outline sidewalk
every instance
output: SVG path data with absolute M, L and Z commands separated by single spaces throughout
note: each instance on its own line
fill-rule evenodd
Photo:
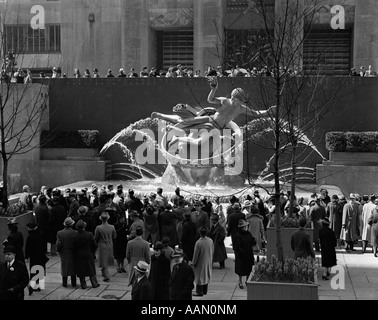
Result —
M 322 281 L 322 270 L 320 267 L 318 273 L 319 295 L 319 300 L 378 300 L 378 258 L 375 258 L 371 252 L 371 248 L 367 248 L 367 253 L 362 254 L 361 247 L 357 246 L 357 251 L 348 253 L 343 249 L 337 249 L 338 266 L 342 266 L 345 271 L 345 290 L 333 290 L 329 281 Z M 101 273 L 97 265 L 97 273 L 100 286 L 95 289 L 91 288 L 89 280 L 87 280 L 88 288 L 84 290 L 78 286 L 74 288 L 70 286 L 70 281 L 67 288 L 62 287 L 60 271 L 60 257 L 52 257 L 47 264 L 47 274 L 45 284 L 45 289 L 40 292 L 34 292 L 30 297 L 25 289 L 25 300 L 131 300 L 131 287 L 127 287 L 128 281 L 128 273 L 119 274 L 116 270 L 116 265 L 110 268 L 111 281 L 107 282 L 102 281 Z M 234 272 L 234 256 L 229 245 L 226 244 L 228 255 L 226 262 L 226 269 L 219 270 L 219 263 L 214 263 L 213 270 L 212 281 L 209 287 L 208 295 L 201 297 L 193 297 L 193 300 L 221 300 L 225 301 L 236 300 L 247 300 L 247 292 L 246 288 L 240 289 L 237 284 L 238 277 Z M 319 264 L 321 254 L 317 254 L 317 259 Z M 225 243 L 230 242 L 229 237 Z

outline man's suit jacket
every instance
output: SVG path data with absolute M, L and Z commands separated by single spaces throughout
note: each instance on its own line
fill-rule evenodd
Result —
M 136 283 L 134 284 L 131 292 L 132 300 L 152 300 L 152 289 L 151 284 L 146 275 L 138 282 L 134 282 Z
M 313 250 L 312 244 L 310 238 L 310 234 L 307 232 L 302 228 L 299 229 L 292 234 L 291 241 L 291 247 L 295 254 L 295 259 L 300 258 L 304 258 L 305 260 L 308 256 L 312 256 L 314 258 L 315 258 L 315 254 Z
M 192 291 L 194 287 L 194 272 L 192 267 L 188 265 L 185 261 L 181 262 L 176 270 L 175 265 L 171 274 L 170 285 L 170 296 L 171 300 L 192 300 Z
M 0 264 L 0 300 L 24 300 L 24 290 L 27 286 L 29 282 L 29 276 L 27 268 L 25 264 L 20 261 L 15 260 L 11 268 L 8 271 L 7 262 Z M 8 289 L 13 289 L 13 292 L 9 292 Z

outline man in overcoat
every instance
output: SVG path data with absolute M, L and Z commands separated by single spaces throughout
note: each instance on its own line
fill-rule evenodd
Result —
M 170 264 L 170 260 L 162 252 L 163 247 L 162 243 L 158 241 L 154 246 L 154 253 L 151 257 L 151 266 L 149 275 L 149 279 L 151 283 L 152 289 L 152 296 L 154 300 L 169 300 L 169 282 L 171 274 Z
M 24 300 L 24 290 L 27 286 L 29 282 L 29 276 L 28 271 L 26 265 L 22 262 L 15 259 L 16 252 L 16 248 L 10 245 L 4 248 L 5 262 L 0 264 L 0 300 Z
M 133 268 L 135 271 L 135 276 L 136 280 L 133 285 L 131 293 L 132 300 L 152 300 L 153 298 L 152 293 L 152 289 L 151 284 L 147 276 L 147 273 L 149 268 L 149 264 L 144 261 L 139 261 Z
M 300 218 L 299 223 L 299 229 L 292 234 L 291 241 L 291 247 L 294 252 L 295 256 L 295 259 L 302 258 L 306 259 L 309 255 L 310 256 L 315 259 L 315 254 L 313 248 L 310 238 L 310 234 L 304 230 L 305 227 L 307 222 L 305 218 Z
M 170 288 L 170 300 L 192 300 L 192 291 L 194 287 L 194 275 L 193 268 L 187 264 L 184 260 L 184 252 L 180 249 L 176 248 L 172 256 L 174 261 L 174 265 L 169 284 Z
M 347 244 L 346 251 L 356 251 L 354 248 L 354 241 L 358 239 L 357 231 L 359 227 L 359 205 L 356 201 L 356 195 L 352 193 L 350 195 L 350 201 L 345 205 L 343 209 L 342 228 L 342 238 Z
M 201 227 L 200 232 L 200 238 L 195 245 L 193 257 L 192 264 L 194 268 L 195 281 L 196 285 L 196 292 L 192 295 L 197 296 L 202 296 L 207 294 L 208 290 L 208 284 L 210 283 L 212 275 L 213 251 L 213 241 L 207 236 L 208 230 L 206 227 Z
M 321 204 L 321 198 L 317 197 L 315 200 L 315 205 L 310 208 L 309 215 L 311 220 L 313 224 L 313 239 L 315 246 L 315 250 L 319 252 L 320 251 L 319 232 L 322 226 L 321 221 L 323 219 L 326 217 L 326 211 L 325 207 Z
M 65 228 L 57 233 L 57 237 L 56 248 L 59 254 L 60 254 L 61 266 L 62 283 L 63 287 L 67 287 L 68 276 L 72 277 L 71 278 L 71 283 L 73 287 L 76 287 L 76 275 L 74 259 L 73 260 L 72 245 L 74 236 L 79 232 L 73 229 L 74 221 L 71 217 L 65 219 L 64 224 L 63 224 Z
M 219 262 L 220 268 L 220 269 L 224 269 L 225 267 L 225 261 L 227 258 L 227 254 L 224 242 L 226 235 L 225 229 L 219 224 L 219 222 L 220 218 L 218 214 L 213 214 L 211 218 L 212 225 L 210 229 L 209 237 L 213 240 L 214 245 L 213 262 Z

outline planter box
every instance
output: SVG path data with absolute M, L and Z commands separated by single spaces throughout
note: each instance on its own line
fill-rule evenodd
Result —
M 378 165 L 378 153 L 376 152 L 330 152 L 329 155 L 329 161 L 334 163 L 335 164 L 349 164 L 354 166 L 363 165 L 374 165 L 372 164 Z
M 247 300 L 318 300 L 318 284 L 305 284 L 289 283 L 267 282 L 247 282 Z
M 291 248 L 291 238 L 292 234 L 298 230 L 298 228 L 281 228 L 281 238 L 283 249 L 283 258 L 287 257 L 295 259 L 294 258 L 294 252 Z M 276 229 L 274 228 L 267 228 L 266 235 L 267 233 L 267 258 L 270 260 L 271 255 L 276 255 L 274 256 L 278 257 L 277 253 L 276 244 Z M 311 244 L 313 241 L 313 229 L 304 229 L 310 234 Z
M 75 159 L 92 160 L 98 158 L 98 150 L 90 148 L 41 148 L 41 160 L 58 160 Z
M 31 223 L 35 222 L 35 219 L 33 211 L 30 211 L 26 213 L 16 217 L 16 221 L 18 224 L 18 231 L 19 231 L 23 234 L 24 240 L 24 247 L 25 249 L 25 245 L 26 239 L 28 235 L 28 229 L 26 225 L 29 223 Z M 0 242 L 2 243 L 8 236 L 10 232 L 8 228 L 8 223 L 9 221 L 7 217 L 0 217 L 0 236 L 1 234 Z M 4 262 L 5 260 L 3 252 L 3 250 L 0 250 L 0 262 Z

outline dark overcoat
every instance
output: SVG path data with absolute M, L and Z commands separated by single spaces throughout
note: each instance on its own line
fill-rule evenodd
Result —
M 25 264 L 20 261 L 17 260 L 16 259 L 12 265 L 12 269 L 8 270 L 6 262 L 0 264 L 0 300 L 24 300 L 24 290 L 27 286 L 29 282 L 29 276 L 27 268 Z M 13 292 L 9 292 L 8 289 L 10 289 L 13 288 Z
M 24 263 L 25 261 L 23 248 L 24 246 L 24 241 L 23 234 L 19 231 L 14 231 L 16 232 L 12 232 L 8 235 L 7 242 L 8 240 L 7 246 L 10 245 L 14 246 L 16 250 L 16 260 L 19 260 Z
M 235 234 L 233 238 L 233 248 L 235 255 L 235 273 L 240 276 L 247 276 L 251 273 L 254 263 L 254 259 L 253 246 L 257 243 L 249 231 L 244 231 L 240 227 L 238 233 Z
M 192 300 L 192 291 L 194 287 L 194 272 L 192 267 L 188 265 L 184 260 L 183 262 L 179 264 L 174 266 L 169 283 L 170 289 L 170 300 Z
M 175 214 L 171 211 L 170 210 L 166 210 L 160 214 L 158 220 L 160 228 L 160 236 L 162 240 L 165 236 L 166 236 L 170 238 L 169 247 L 170 245 L 173 249 L 178 243 L 177 228 L 176 222 L 177 224 L 177 219 Z
M 374 208 L 373 213 L 369 218 L 368 221 L 369 222 L 372 224 L 371 229 L 371 245 L 374 246 L 378 246 L 378 210 Z
M 88 276 L 92 276 L 96 275 L 96 271 L 94 258 L 97 247 L 93 234 L 84 230 L 80 230 L 73 238 L 72 243 L 72 250 L 76 273 L 79 278 L 84 278 Z
M 233 238 L 234 235 L 238 233 L 238 225 L 240 220 L 246 220 L 246 217 L 240 210 L 232 212 L 230 215 L 227 216 L 227 236 L 231 236 Z
M 330 268 L 336 265 L 337 263 L 335 247 L 337 246 L 337 242 L 335 232 L 327 226 L 323 225 L 321 229 L 319 231 L 319 237 L 321 249 L 322 267 Z
M 36 221 L 41 232 L 46 238 L 47 240 L 49 224 L 48 226 L 50 216 L 49 215 L 49 210 L 46 204 L 38 204 L 35 209 L 35 215 Z
M 64 227 L 63 225 L 64 221 L 67 217 L 67 212 L 65 208 L 62 205 L 58 204 L 49 209 L 49 218 L 48 225 L 47 238 L 47 242 L 55 244 L 57 239 L 56 238 L 57 232 L 63 229 Z
M 44 267 L 48 260 L 46 256 L 46 241 L 38 228 L 35 230 L 29 230 L 28 236 L 26 240 L 25 249 L 25 258 L 30 260 L 30 270 L 34 266 L 40 265 Z
M 151 284 L 152 290 L 152 296 L 153 300 L 170 300 L 169 293 L 169 282 L 171 274 L 170 267 L 170 261 L 163 253 L 158 257 L 152 254 L 151 260 L 151 264 L 149 278 Z
M 190 220 L 185 220 L 182 225 L 181 247 L 184 252 L 185 259 L 188 261 L 191 261 L 193 257 L 194 249 L 196 241 L 196 236 L 197 232 L 196 228 L 196 224 Z
M 342 226 L 343 206 L 339 203 L 334 203 L 330 202 L 327 206 L 327 214 L 329 218 L 331 224 L 330 227 L 335 233 L 337 239 L 340 239 L 340 237 Z
M 132 300 L 152 300 L 152 291 L 151 284 L 147 277 L 145 275 L 139 282 L 135 282 L 132 289 L 131 294 Z
M 300 258 L 304 258 L 305 260 L 308 256 L 312 256 L 315 259 L 315 255 L 311 241 L 310 234 L 303 229 L 305 228 L 300 228 L 292 234 L 291 241 L 291 247 L 294 252 L 295 259 Z
M 114 225 L 116 232 L 116 238 L 114 241 L 114 258 L 118 260 L 124 260 L 126 257 L 126 251 L 128 240 L 127 235 L 128 237 L 128 227 L 126 223 L 123 224 L 118 222 Z
M 227 259 L 227 254 L 224 242 L 226 235 L 225 229 L 218 223 L 217 222 L 216 226 L 212 226 L 210 230 L 209 237 L 213 240 L 214 246 L 213 263 L 216 262 L 222 262 Z
M 321 219 L 325 218 L 326 214 L 326 212 L 325 207 L 316 203 L 314 206 L 312 206 L 309 213 L 311 221 L 313 222 L 313 240 L 314 242 L 319 240 L 319 231 L 322 226 L 321 223 Z
M 75 264 L 73 258 L 72 245 L 74 236 L 79 232 L 78 231 L 67 227 L 57 233 L 57 239 L 56 248 L 60 255 L 61 263 L 61 276 L 76 276 L 75 268 Z

